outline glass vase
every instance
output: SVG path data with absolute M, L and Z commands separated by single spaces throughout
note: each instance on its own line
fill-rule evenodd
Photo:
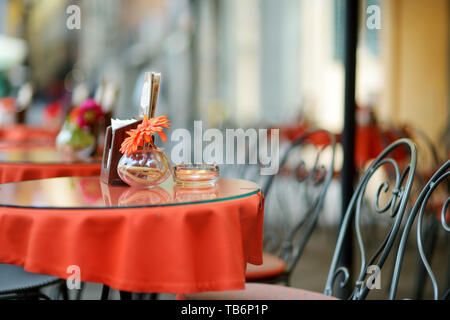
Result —
M 164 182 L 169 177 L 171 172 L 169 160 L 161 148 L 147 148 L 142 150 L 138 150 L 130 155 L 124 154 L 119 161 L 117 169 L 119 177 L 127 184 L 133 187 L 152 187 L 157 186 Z
M 96 138 L 94 134 L 88 130 L 80 128 L 74 124 L 66 122 L 61 130 L 57 136 L 56 141 L 56 147 L 63 153 L 64 159 L 82 159 L 90 157 L 95 149 L 96 145 Z

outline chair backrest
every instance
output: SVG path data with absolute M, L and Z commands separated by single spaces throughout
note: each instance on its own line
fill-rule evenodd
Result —
M 17 97 L 17 101 L 16 99 L 18 109 L 17 110 L 17 123 L 22 124 L 24 124 L 26 120 L 26 115 L 30 105 L 31 105 L 33 98 L 34 92 L 34 88 L 32 84 L 28 82 L 21 86 L 18 92 Z
M 423 154 L 429 158 L 424 160 L 428 162 L 435 167 L 439 166 L 441 162 L 441 158 L 440 157 L 437 149 L 431 138 L 430 138 L 426 132 L 419 128 L 411 125 L 404 125 L 403 130 L 408 136 L 408 137 L 414 141 L 420 150 L 425 149 L 427 152 L 421 152 L 419 156 L 419 163 L 422 159 L 421 154 Z
M 271 242 L 272 252 L 277 252 L 286 263 L 286 273 L 290 274 L 298 262 L 316 225 L 323 206 L 326 194 L 333 176 L 334 170 L 336 140 L 334 135 L 324 129 L 310 129 L 298 139 L 290 144 L 281 158 L 279 174 L 268 177 L 263 187 L 263 191 L 267 198 L 271 192 L 271 199 L 276 200 L 273 196 L 278 196 L 278 205 L 276 212 L 268 212 L 268 215 L 281 213 L 284 226 L 284 230 L 282 240 L 275 233 L 267 232 L 265 238 L 265 248 Z M 286 178 L 286 174 L 295 186 L 290 195 L 284 180 L 280 183 L 281 188 L 274 190 L 275 180 Z M 286 201 L 294 197 L 301 199 L 293 208 L 287 208 Z M 304 192 L 299 193 L 300 184 Z M 307 155 L 310 161 L 304 160 Z M 296 217 L 288 217 L 289 214 Z
M 410 193 L 416 168 L 417 155 L 416 146 L 410 139 L 399 139 L 384 149 L 368 168 L 360 180 L 356 188 L 348 206 L 340 228 L 339 234 L 324 292 L 327 295 L 333 295 L 333 287 L 340 273 L 345 277 L 340 284 L 341 288 L 349 284 L 350 276 L 348 266 L 339 266 L 344 244 L 344 240 L 347 232 L 353 232 L 351 227 L 353 220 L 360 257 L 360 266 L 359 273 L 353 285 L 353 291 L 348 299 L 365 299 L 370 290 L 366 283 L 373 273 L 381 270 L 393 246 L 400 228 Z M 366 254 L 361 229 L 361 221 L 362 205 L 368 183 L 377 171 L 381 169 L 393 171 L 394 186 L 390 187 L 389 182 L 385 180 L 378 186 L 373 205 L 375 211 L 379 214 L 389 213 L 393 221 L 385 238 L 370 259 L 366 259 Z M 399 148 L 406 148 L 410 155 L 410 159 L 402 170 L 397 162 L 392 158 L 392 154 L 399 150 Z M 380 204 L 380 197 L 388 198 L 385 204 Z
M 399 278 L 408 237 L 416 216 L 418 215 L 417 226 L 417 244 L 421 262 L 422 262 L 431 281 L 433 289 L 433 296 L 435 300 L 439 299 L 439 290 L 437 281 L 426 255 L 424 251 L 423 236 L 423 223 L 425 210 L 430 199 L 433 193 L 438 187 L 441 184 L 446 183 L 445 187 L 447 190 L 447 198 L 444 202 L 442 208 L 440 218 L 443 229 L 448 233 L 450 232 L 450 228 L 448 224 L 450 218 L 447 212 L 450 202 L 450 196 L 448 196 L 450 171 L 450 160 L 446 160 L 448 161 L 438 169 L 423 188 L 414 205 L 409 216 L 403 232 L 396 260 L 392 282 L 390 290 L 390 298 L 395 300 Z M 446 288 L 443 290 L 444 294 L 440 297 L 443 299 L 450 299 L 450 288 Z

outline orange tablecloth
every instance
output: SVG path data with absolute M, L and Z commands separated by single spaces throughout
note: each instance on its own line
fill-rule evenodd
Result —
M 91 176 L 100 175 L 101 167 L 101 163 L 88 163 L 72 164 L 68 163 L 48 164 L 18 163 L 4 163 L 0 162 L 0 183 L 20 182 L 20 181 L 69 176 Z
M 28 142 L 32 141 L 35 142 L 46 142 L 50 143 L 55 141 L 58 131 L 52 130 L 47 129 L 42 127 L 37 127 L 19 124 L 3 128 L 0 128 L 0 140 L 4 141 L 8 141 L 17 143 Z
M 246 263 L 262 264 L 263 210 L 260 206 L 261 195 L 257 194 L 249 197 L 211 203 L 144 208 L 99 209 L 35 209 L 0 207 L 0 262 L 24 266 L 26 271 L 66 278 L 70 276 L 66 271 L 70 265 L 80 266 L 82 281 L 102 283 L 119 290 L 138 292 L 188 293 L 206 291 L 236 290 L 244 288 Z

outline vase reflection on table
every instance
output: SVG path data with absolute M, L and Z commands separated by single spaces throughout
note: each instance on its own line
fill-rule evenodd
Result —
M 123 207 L 136 206 L 140 206 L 144 204 L 149 205 L 153 205 L 169 203 L 171 202 L 172 198 L 169 192 L 164 189 L 160 187 L 156 187 L 152 188 L 128 188 L 129 190 L 123 193 L 118 200 L 118 206 Z

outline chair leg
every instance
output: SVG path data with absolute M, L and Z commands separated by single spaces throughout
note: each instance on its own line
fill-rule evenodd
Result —
M 41 298 L 45 300 L 51 300 L 48 296 L 38 291 L 33 291 L 35 292 L 17 293 L 16 293 L 5 295 L 0 296 L 0 300 L 39 300 L 39 298 Z
M 0 296 L 0 300 L 8 300 L 17 299 L 21 297 L 21 295 L 12 294 L 8 294 L 6 295 L 2 295 Z
M 282 283 L 284 283 L 284 285 L 289 287 L 291 286 L 290 282 L 290 278 L 291 274 L 289 271 L 289 273 L 283 274 L 282 277 Z
M 389 294 L 390 289 L 392 285 L 392 282 L 395 270 L 395 261 L 390 265 L 389 274 L 388 283 L 385 289 L 386 293 Z M 400 245 L 400 238 L 398 238 L 394 243 L 392 250 L 392 256 L 394 256 L 394 257 L 398 254 Z M 402 229 L 399 230 L 403 230 L 403 227 Z M 399 232 L 400 234 L 402 233 L 400 232 Z
M 424 252 L 427 259 L 430 264 L 432 259 L 437 240 L 438 231 L 439 223 L 433 216 L 428 219 L 428 224 L 424 236 Z M 423 299 L 424 290 L 426 282 L 426 270 L 419 256 L 418 261 L 419 259 L 417 268 L 413 299 L 418 300 Z
M 446 286 L 443 287 L 448 288 L 449 288 L 447 292 L 444 295 L 443 299 L 445 300 L 450 299 L 450 234 L 446 234 L 447 246 L 447 267 L 446 282 Z
M 26 300 L 39 300 L 41 294 L 39 290 L 40 289 L 35 289 L 31 291 L 27 291 L 22 294 L 23 298 Z M 50 300 L 49 298 L 48 300 Z
M 61 294 L 61 290 L 60 285 L 58 285 L 52 290 L 52 294 L 53 300 L 59 300 Z
M 45 300 L 51 300 L 50 297 L 49 297 L 41 292 L 39 291 L 41 290 L 37 289 L 36 290 L 24 292 L 24 293 L 17 294 L 18 297 L 27 300 L 38 300 L 41 298 Z
M 69 298 L 68 289 L 65 281 L 62 281 L 59 286 L 59 290 L 62 296 L 63 300 L 69 300 Z

